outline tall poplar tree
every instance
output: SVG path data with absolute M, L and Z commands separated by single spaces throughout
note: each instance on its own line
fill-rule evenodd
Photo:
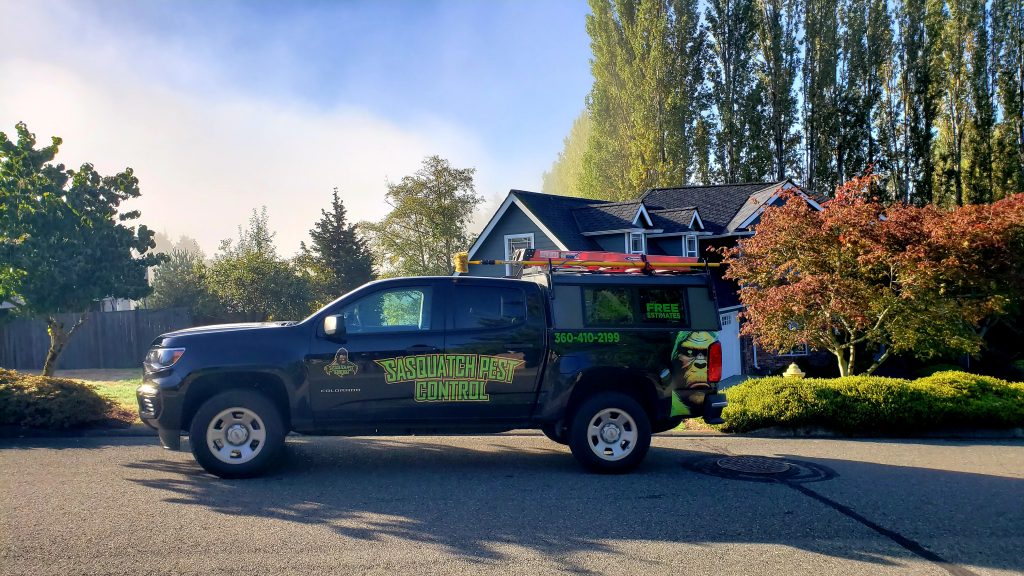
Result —
M 593 191 L 581 189 L 581 180 L 584 154 L 586 150 L 591 130 L 592 123 L 588 111 L 584 109 L 574 121 L 569 133 L 563 141 L 563 148 L 549 170 L 542 174 L 542 191 L 552 194 L 570 196 L 584 196 Z
M 998 199 L 1024 190 L 1024 5 L 1018 0 L 992 0 L 992 44 L 991 48 L 1000 121 L 995 128 L 993 154 L 993 196 Z
M 805 164 L 804 183 L 809 190 L 823 194 L 831 194 L 838 183 L 834 163 L 834 152 L 837 148 L 837 135 L 839 119 L 837 101 L 837 71 L 839 51 L 839 24 L 835 3 L 828 0 L 807 0 L 805 4 L 804 21 L 803 96 L 803 121 L 805 152 Z
M 783 180 L 789 176 L 798 162 L 797 104 L 794 85 L 799 73 L 799 57 L 797 43 L 797 36 L 799 25 L 799 5 L 797 0 L 756 0 L 754 17 L 756 18 L 755 37 L 760 56 L 757 66 L 757 77 L 766 110 L 767 135 L 770 139 L 772 159 L 772 177 L 776 180 Z
M 709 181 L 708 169 L 711 144 L 708 137 L 709 123 L 706 112 L 710 105 L 710 97 L 708 81 L 708 68 L 711 57 L 706 29 L 701 21 L 698 0 L 671 0 L 669 43 L 671 53 L 668 83 L 669 118 L 667 144 L 669 156 L 675 159 L 674 169 L 668 176 L 667 185 L 681 185 Z
M 706 18 L 715 67 L 711 75 L 711 100 L 716 111 L 718 127 L 715 137 L 714 153 L 720 182 L 731 183 L 743 180 L 746 162 L 749 158 L 749 147 L 754 137 L 761 138 L 764 134 L 752 134 L 750 130 L 752 115 L 756 110 L 751 108 L 752 96 L 757 88 L 753 71 L 754 53 L 753 41 L 754 35 L 753 0 L 708 0 Z
M 678 177 L 677 158 L 669 153 L 668 134 L 673 130 L 669 94 L 670 70 L 673 56 L 670 46 L 669 6 L 666 0 L 645 1 L 625 0 L 613 3 L 609 0 L 590 0 L 592 14 L 587 16 L 587 30 L 590 35 L 593 54 L 591 66 L 595 81 L 587 103 L 593 124 L 587 150 L 584 154 L 581 187 L 585 195 L 618 199 L 632 199 L 650 187 L 671 183 Z

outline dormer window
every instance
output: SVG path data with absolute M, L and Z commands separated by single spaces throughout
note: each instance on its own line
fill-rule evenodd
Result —
M 628 252 L 634 254 L 646 253 L 646 243 L 645 234 L 641 233 L 628 233 Z

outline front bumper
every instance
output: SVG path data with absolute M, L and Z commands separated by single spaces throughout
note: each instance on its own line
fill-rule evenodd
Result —
M 146 373 L 143 378 L 143 384 L 137 388 L 136 393 L 140 419 L 146 424 L 157 430 L 162 445 L 166 448 L 175 450 L 180 449 L 181 421 L 183 395 L 179 394 L 180 379 L 172 376 L 165 376 L 161 377 Z

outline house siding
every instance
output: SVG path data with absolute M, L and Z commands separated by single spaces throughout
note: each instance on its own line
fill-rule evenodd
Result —
M 534 248 L 541 249 L 558 249 L 554 242 L 516 205 L 511 204 L 480 247 L 473 255 L 474 260 L 494 259 L 501 260 L 505 258 L 504 237 L 508 235 L 534 233 Z M 470 267 L 470 275 L 481 276 L 501 277 L 505 276 L 505 265 L 475 265 Z
M 615 234 L 600 236 L 592 236 L 591 239 L 597 243 L 603 251 L 616 252 L 620 253 L 626 251 L 625 240 L 625 233 L 617 233 Z
M 682 255 L 682 241 L 680 236 L 654 238 L 648 237 L 648 253 L 673 256 L 678 256 Z

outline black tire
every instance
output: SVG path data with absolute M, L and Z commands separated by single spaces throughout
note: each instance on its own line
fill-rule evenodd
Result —
M 569 432 L 570 448 L 575 458 L 588 470 L 600 473 L 623 473 L 633 470 L 643 461 L 650 447 L 651 435 L 650 420 L 645 410 L 630 396 L 616 392 L 602 392 L 584 401 L 575 412 Z M 596 431 L 591 426 L 592 422 L 596 424 Z
M 222 478 L 248 478 L 263 474 L 277 459 L 282 450 L 286 433 L 280 411 L 269 399 L 259 392 L 251 390 L 228 390 L 209 399 L 201 405 L 195 414 L 190 425 L 190 442 L 192 453 L 199 464 L 207 471 Z M 219 442 L 221 449 L 216 449 Z
M 554 423 L 547 423 L 543 425 L 541 429 L 544 435 L 553 442 L 563 445 L 568 445 L 569 443 L 565 426 L 561 425 L 561 421 Z

